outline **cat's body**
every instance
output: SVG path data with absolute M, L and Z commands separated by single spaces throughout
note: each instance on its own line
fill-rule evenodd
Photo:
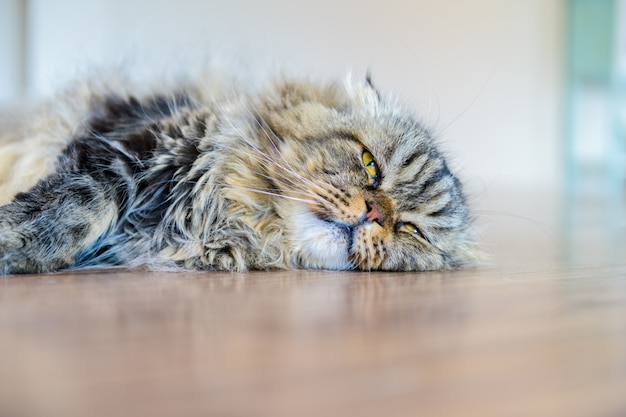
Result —
M 73 96 L 59 111 L 48 109 L 2 134 L 0 142 L 0 201 L 8 204 L 0 208 L 0 274 L 35 273 L 91 266 L 154 264 L 192 269 L 236 270 L 282 268 L 413 270 L 447 269 L 473 262 L 476 251 L 470 233 L 470 220 L 460 184 L 450 172 L 427 131 L 394 101 L 380 96 L 369 82 L 319 85 L 303 81 L 281 81 L 254 93 L 239 88 L 215 95 L 211 88 L 189 85 L 141 96 L 131 95 L 120 89 L 91 89 Z

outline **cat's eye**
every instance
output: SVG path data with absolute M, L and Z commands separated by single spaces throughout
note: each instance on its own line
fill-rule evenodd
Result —
M 418 237 L 423 238 L 425 238 L 424 237 L 419 228 L 411 223 L 407 223 L 403 222 L 398 225 L 398 229 L 403 231 L 408 232 Z
M 362 155 L 362 160 L 368 173 L 374 180 L 378 179 L 380 174 L 378 166 L 373 156 L 369 151 L 365 150 Z

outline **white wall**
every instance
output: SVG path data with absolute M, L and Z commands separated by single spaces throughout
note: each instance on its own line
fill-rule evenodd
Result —
M 0 103 L 5 103 L 10 102 L 19 98 L 23 92 L 24 85 L 23 68 L 23 35 L 22 31 L 23 25 L 23 12 L 21 0 L 0 0 Z
M 93 63 L 107 64 L 128 61 L 144 68 L 161 68 L 187 62 L 187 56 L 208 57 L 215 53 L 231 52 L 254 62 L 271 63 L 316 76 L 342 77 L 348 68 L 361 75 L 371 68 L 376 83 L 383 89 L 395 92 L 416 108 L 423 120 L 440 133 L 441 140 L 475 193 L 487 187 L 543 186 L 558 184 L 560 177 L 560 92 L 562 77 L 562 9 L 560 0 L 375 0 L 319 0 L 308 2 L 289 0 L 248 1 L 136 0 L 32 0 L 28 2 L 29 38 L 27 83 L 31 95 L 47 94 L 63 81 L 74 75 L 76 68 L 84 68 Z

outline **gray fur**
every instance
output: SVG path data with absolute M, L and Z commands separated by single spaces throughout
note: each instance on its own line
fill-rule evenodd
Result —
M 381 270 L 419 270 L 448 269 L 472 263 L 478 255 L 471 235 L 470 218 L 460 183 L 450 171 L 428 132 L 395 102 L 374 90 L 370 82 L 319 85 L 303 81 L 280 80 L 258 94 L 241 89 L 218 95 L 192 84 L 139 97 L 108 89 L 88 91 L 83 97 L 84 106 L 75 105 L 63 121 L 55 121 L 55 113 L 46 113 L 44 126 L 53 122 L 63 126 L 64 145 L 53 170 L 0 209 L 0 274 L 51 272 L 69 268 L 150 265 L 158 269 L 174 267 L 195 270 L 230 270 L 307 268 Z M 375 178 L 364 168 L 363 155 L 366 150 L 374 156 L 380 175 Z M 24 129 L 11 144 L 35 135 L 45 137 L 41 121 L 31 130 Z

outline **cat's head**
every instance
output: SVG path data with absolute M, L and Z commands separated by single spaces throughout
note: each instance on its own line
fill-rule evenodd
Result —
M 368 82 L 360 83 L 349 81 L 342 85 L 334 85 L 322 88 L 306 83 L 283 83 L 278 86 L 278 95 L 267 102 L 263 117 L 268 135 L 275 145 L 272 161 L 267 169 L 280 194 L 286 197 L 278 199 L 277 206 L 292 261 L 299 266 L 309 268 L 406 271 L 448 269 L 474 262 L 477 252 L 470 233 L 470 217 L 460 182 L 451 172 L 428 132 L 395 101 L 381 96 Z

